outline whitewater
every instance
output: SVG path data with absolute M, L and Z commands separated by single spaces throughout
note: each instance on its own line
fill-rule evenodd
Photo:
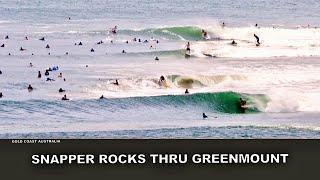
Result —
M 180 0 L 142 3 L 138 0 L 125 2 L 95 0 L 89 1 L 59 1 L 55 3 L 47 1 L 9 1 L 5 0 L 0 2 L 0 45 L 5 44 L 0 49 L 0 91 L 4 95 L 0 100 L 0 138 L 7 138 L 320 138 L 320 132 L 320 26 L 317 13 L 320 3 L 314 2 L 312 7 L 302 0 L 295 3 L 284 1 L 279 2 L 273 1 L 263 2 L 256 0 L 249 5 L 243 0 L 220 2 L 207 1 L 183 3 Z M 244 114 L 239 106 L 240 98 L 247 101 L 247 108 Z M 188 41 L 191 45 L 191 57 L 185 57 L 185 46 Z M 45 70 L 59 65 L 59 70 L 49 72 L 49 76 L 44 75 Z M 159 85 L 159 76 L 164 76 L 167 85 Z M 261 45 L 257 46 L 253 33 L 259 36 Z M 202 38 L 202 30 L 208 31 L 209 39 Z M 119 26 L 115 35 L 109 31 L 115 25 Z M 62 101 L 63 94 L 68 96 L 69 101 Z M 29 83 L 34 88 L 30 93 L 27 89 Z M 163 9 L 155 15 L 155 7 Z M 207 119 L 202 119 L 202 113 L 208 115 Z M 58 93 L 59 88 L 63 88 L 66 92 Z M 299 17 L 291 17 L 292 13 L 299 14 Z M 38 70 L 42 75 L 41 79 L 37 77 Z M 236 46 L 230 44 L 232 40 L 237 42 Z M 20 52 L 20 46 L 27 50 Z M 184 94 L 187 88 L 190 94 Z M 102 94 L 105 99 L 98 99 Z M 309 12 L 304 11 L 307 5 Z M 302 18 L 303 14 L 309 18 Z M 117 79 L 119 85 L 114 84 Z M 38 40 L 44 37 L 44 41 Z

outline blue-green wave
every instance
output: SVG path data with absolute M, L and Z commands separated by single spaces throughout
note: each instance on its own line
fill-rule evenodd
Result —
M 202 38 L 201 28 L 194 26 L 178 26 L 176 27 L 154 28 L 145 29 L 139 30 L 128 30 L 130 29 L 123 30 L 119 30 L 119 34 L 124 34 L 136 36 L 142 35 L 143 36 L 147 35 L 150 36 L 161 37 L 174 40 L 201 40 Z

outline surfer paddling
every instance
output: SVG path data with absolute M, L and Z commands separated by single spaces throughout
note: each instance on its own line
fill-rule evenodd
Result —
M 60 93 L 65 92 L 65 90 L 61 88 L 57 91 Z

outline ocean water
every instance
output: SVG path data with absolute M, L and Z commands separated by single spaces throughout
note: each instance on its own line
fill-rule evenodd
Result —
M 58 1 L 38 0 L 0 0 L 0 45 L 5 44 L 0 49 L 0 92 L 4 93 L 0 101 L 0 138 L 7 138 L 320 138 L 320 25 L 320 1 L 260 0 L 213 1 L 209 0 L 196 1 L 168 0 L 156 1 L 128 0 L 122 1 L 84 0 L 62 0 Z M 247 100 L 247 108 L 244 112 L 239 106 L 240 98 Z M 188 41 L 191 45 L 190 57 L 185 56 L 185 46 Z M 58 70 L 49 72 L 49 76 L 44 75 L 46 68 L 59 66 Z M 159 77 L 164 76 L 167 83 L 159 84 Z M 111 33 L 110 29 L 117 25 L 118 29 L 116 34 Z M 257 46 L 254 34 L 259 36 L 261 44 Z M 207 39 L 202 37 L 202 30 L 208 31 Z M 70 100 L 65 101 L 60 100 L 65 93 Z M 29 83 L 34 89 L 30 93 L 27 89 Z M 230 44 L 233 39 L 237 42 L 236 47 Z M 42 78 L 37 78 L 38 70 L 42 73 Z M 206 114 L 209 118 L 202 119 L 202 113 Z M 58 92 L 59 87 L 65 89 L 63 93 Z M 113 85 L 116 79 L 120 85 Z M 49 77 L 54 81 L 45 81 Z M 46 41 L 39 41 L 43 36 Z M 20 46 L 27 50 L 20 51 Z M 191 93 L 185 94 L 186 88 Z M 105 98 L 99 99 L 102 94 Z

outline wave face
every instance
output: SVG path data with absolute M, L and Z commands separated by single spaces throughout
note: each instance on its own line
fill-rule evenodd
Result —
M 127 29 L 119 30 L 119 34 L 120 33 L 132 36 L 145 36 L 147 35 L 153 37 L 158 37 L 163 39 L 174 40 L 191 40 L 195 41 L 203 39 L 202 38 L 201 28 L 196 26 L 172 26 L 170 27 L 150 28 L 149 28 L 138 30 Z M 102 33 L 104 32 L 99 32 Z
M 22 0 L 2 0 L 0 4 L 0 42 L 6 46 L 0 48 L 0 69 L 3 73 L 0 77 L 0 92 L 4 93 L 0 101 L 0 135 L 6 133 L 47 133 L 56 132 L 63 137 L 70 137 L 76 131 L 75 137 L 150 137 L 185 137 L 236 137 L 249 135 L 249 137 L 283 137 L 287 135 L 301 137 L 319 137 L 320 118 L 320 40 L 319 17 L 320 1 L 310 3 L 304 1 L 280 0 L 230 0 L 222 3 L 217 0 L 186 1 L 180 0 L 151 0 L 143 4 L 141 0 L 120 1 L 112 0 L 108 3 L 103 0 L 62 0 L 56 1 Z M 244 114 L 239 106 L 240 97 L 248 101 L 248 108 Z M 51 71 L 49 77 L 44 75 L 44 70 L 53 66 L 59 66 L 59 71 Z M 187 41 L 191 44 L 190 56 L 184 56 Z M 285 130 L 287 128 L 310 129 L 304 132 Z M 261 46 L 257 47 L 254 34 L 260 37 Z M 110 29 L 117 25 L 119 33 L 111 34 Z M 205 40 L 202 36 L 202 30 L 207 31 L 209 36 Z M 72 100 L 65 102 L 60 99 L 65 95 Z M 165 78 L 166 84 L 158 83 L 161 76 Z M 31 93 L 27 89 L 29 83 L 34 89 Z M 208 119 L 202 119 L 202 113 L 207 113 Z M 66 89 L 65 93 L 59 93 L 58 88 Z M 37 79 L 38 70 L 43 75 Z M 97 99 L 102 95 L 107 98 L 102 100 Z M 232 40 L 237 42 L 236 46 L 231 45 Z M 187 88 L 191 94 L 183 94 Z M 27 51 L 19 51 L 21 46 Z M 263 132 L 260 127 L 268 127 Z M 220 26 L 223 20 L 226 26 Z M 46 81 L 47 77 L 55 81 Z M 45 41 L 38 40 L 45 36 Z M 117 79 L 120 84 L 113 84 Z
M 182 40 L 201 40 L 202 38 L 201 30 L 199 27 L 189 26 L 185 26 L 181 27 L 172 27 L 162 28 L 151 30 L 151 32 L 157 35 L 158 35 L 171 38 L 177 38 L 177 37 Z
M 268 101 L 266 97 L 262 95 L 257 95 L 241 94 L 233 92 L 218 92 L 216 93 L 201 93 L 186 95 L 169 95 L 159 96 L 141 97 L 119 98 L 114 98 L 103 100 L 83 100 L 71 101 L 67 103 L 63 103 L 60 101 L 44 101 L 40 100 L 16 101 L 0 101 L 1 105 L 0 112 L 4 112 L 8 113 L 12 109 L 20 108 L 20 109 L 30 113 L 35 112 L 40 109 L 44 112 L 50 113 L 56 111 L 57 113 L 61 110 L 66 110 L 63 114 L 67 111 L 71 111 L 88 112 L 92 109 L 104 107 L 102 111 L 109 112 L 119 111 L 122 109 L 134 109 L 137 107 L 142 107 L 146 110 L 149 108 L 159 108 L 161 114 L 161 109 L 166 108 L 171 109 L 173 108 L 182 109 L 191 107 L 196 108 L 201 112 L 206 111 L 218 113 L 243 113 L 243 111 L 240 107 L 240 98 L 246 99 L 248 106 L 247 113 L 260 112 L 264 105 L 264 108 Z M 77 106 L 83 107 L 81 109 Z
M 256 102 L 267 104 L 267 99 L 262 95 L 251 95 L 241 94 L 233 92 L 219 92 L 217 93 L 200 93 L 188 95 L 171 95 L 161 96 L 147 97 L 129 98 L 131 102 L 131 100 L 148 104 L 152 104 L 158 106 L 186 107 L 185 106 L 199 107 L 204 110 L 215 112 L 224 113 L 243 113 L 243 111 L 240 107 L 240 98 L 246 99 L 249 107 L 246 112 L 258 112 L 260 111 L 257 106 Z

